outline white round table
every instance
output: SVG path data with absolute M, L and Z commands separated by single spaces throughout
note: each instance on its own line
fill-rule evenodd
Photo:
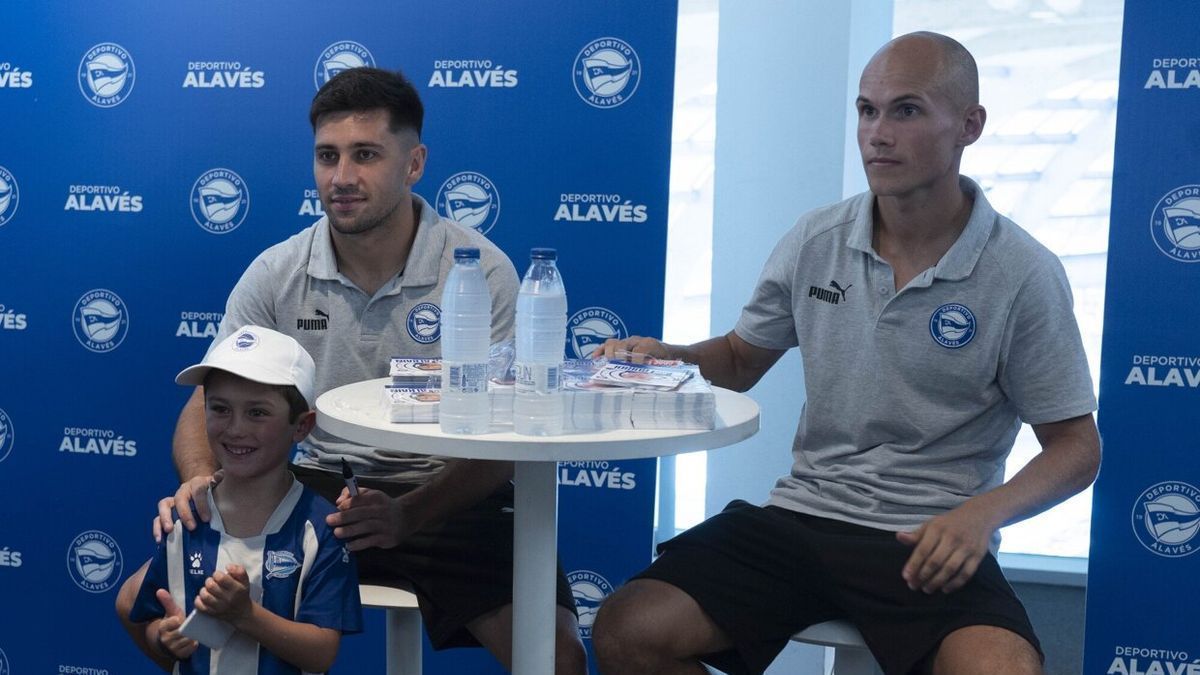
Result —
M 608 460 L 659 457 L 726 446 L 750 437 L 758 431 L 759 413 L 758 404 L 743 394 L 715 387 L 717 420 L 715 430 L 626 429 L 542 437 L 524 436 L 495 426 L 488 434 L 472 435 L 443 434 L 437 424 L 398 424 L 385 419 L 382 387 L 390 381 L 389 377 L 345 385 L 326 392 L 316 400 L 318 426 L 329 433 L 367 446 L 450 457 L 515 462 L 514 494 L 513 671 L 516 675 L 550 675 L 554 672 L 555 578 L 557 547 L 557 462 L 566 461 Z

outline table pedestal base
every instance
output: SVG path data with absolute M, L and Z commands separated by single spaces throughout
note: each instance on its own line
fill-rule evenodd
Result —
M 555 630 L 546 628 L 556 626 L 557 516 L 557 461 L 517 461 L 515 467 L 513 617 L 513 644 L 512 665 L 514 675 L 553 675 L 555 660 Z

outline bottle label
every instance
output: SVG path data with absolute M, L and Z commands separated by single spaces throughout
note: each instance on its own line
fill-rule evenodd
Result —
M 449 374 L 445 386 L 450 390 L 466 394 L 487 392 L 487 363 L 466 363 L 464 364 L 452 364 L 449 368 Z
M 515 391 L 522 393 L 551 394 L 559 391 L 561 387 L 560 378 L 560 365 L 534 364 L 523 364 L 519 363 L 514 365 L 515 377 Z

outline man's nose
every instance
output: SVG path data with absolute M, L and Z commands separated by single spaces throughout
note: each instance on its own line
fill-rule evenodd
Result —
M 354 165 L 348 158 L 343 157 L 339 159 L 331 178 L 332 182 L 335 186 L 353 185 L 356 180 L 357 176 Z

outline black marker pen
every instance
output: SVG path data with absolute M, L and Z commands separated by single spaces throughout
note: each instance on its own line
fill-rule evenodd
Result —
M 348 462 L 343 458 L 341 459 L 342 473 L 345 484 L 351 497 L 358 496 L 359 492 L 357 484 L 356 478 Z

